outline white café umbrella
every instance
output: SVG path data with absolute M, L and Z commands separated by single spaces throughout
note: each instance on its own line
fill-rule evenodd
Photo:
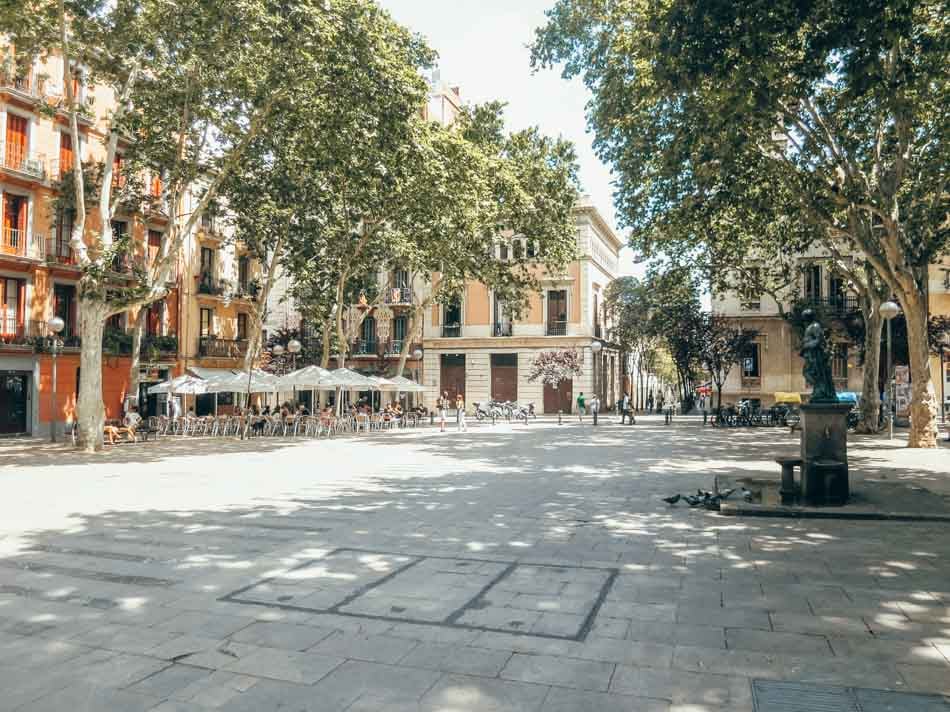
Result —
M 334 387 L 338 389 L 337 406 L 337 413 L 341 413 L 342 401 L 342 390 L 371 390 L 375 387 L 373 382 L 366 376 L 346 368 L 338 368 L 330 372 L 326 380 L 325 385 Z
M 323 389 L 332 390 L 337 386 L 328 380 L 333 372 L 315 365 L 309 365 L 278 378 L 278 384 L 280 388 L 285 390 L 292 388 L 305 390 L 310 389 Z
M 396 386 L 399 392 L 421 392 L 425 390 L 425 387 L 418 383 L 402 376 L 398 376 L 388 380 Z
M 153 386 L 148 389 L 148 394 L 175 394 L 194 395 L 208 393 L 208 383 L 202 379 L 188 375 L 182 375 L 168 381 Z

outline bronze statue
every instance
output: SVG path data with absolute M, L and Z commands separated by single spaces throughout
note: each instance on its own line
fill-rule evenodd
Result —
M 803 314 L 804 319 L 811 322 L 804 332 L 800 354 L 804 360 L 803 374 L 807 383 L 814 387 L 810 402 L 815 403 L 834 403 L 838 401 L 833 381 L 829 357 L 825 345 L 824 329 L 817 320 L 812 321 L 815 313 L 808 309 Z

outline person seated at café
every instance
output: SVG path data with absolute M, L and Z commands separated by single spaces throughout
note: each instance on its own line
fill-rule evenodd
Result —
M 297 411 L 297 415 L 302 416 L 309 416 L 310 412 L 305 405 L 302 403 L 298 405 Z
M 269 416 L 271 413 L 271 409 L 269 404 L 265 405 L 261 413 L 262 416 Z
M 398 416 L 402 416 L 403 414 L 403 410 L 400 403 L 399 404 L 398 402 L 394 404 L 393 409 L 394 414 Z
M 119 433 L 125 434 L 130 442 L 134 442 L 136 438 L 135 432 L 142 422 L 142 416 L 138 413 L 137 406 L 133 405 L 128 413 L 127 412 L 123 420 L 123 427 L 117 429 Z

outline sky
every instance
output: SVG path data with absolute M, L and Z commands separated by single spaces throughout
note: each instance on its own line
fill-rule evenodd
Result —
M 536 125 L 546 134 L 563 136 L 576 144 L 582 189 L 592 197 L 594 204 L 611 225 L 616 226 L 612 199 L 611 170 L 593 154 L 591 134 L 587 131 L 585 109 L 589 94 L 579 79 L 563 80 L 558 70 L 532 72 L 528 44 L 532 41 L 535 29 L 545 23 L 544 11 L 553 5 L 553 0 L 377 0 L 399 23 L 422 35 L 439 55 L 438 66 L 442 79 L 451 86 L 459 86 L 463 101 L 478 103 L 494 100 L 507 101 L 506 113 L 509 129 L 516 130 Z M 626 274 L 642 274 L 643 269 L 634 264 L 631 250 L 625 248 L 621 255 L 621 271 Z

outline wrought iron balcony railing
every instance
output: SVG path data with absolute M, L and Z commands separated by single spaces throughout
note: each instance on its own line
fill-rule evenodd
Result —
M 198 346 L 199 356 L 205 357 L 228 358 L 242 358 L 246 352 L 249 342 L 245 339 L 223 339 L 212 336 L 200 336 Z
M 54 236 L 46 239 L 45 259 L 49 262 L 62 265 L 77 265 L 78 261 L 74 252 L 69 243 L 69 239 Z
M 513 333 L 513 325 L 510 323 L 495 323 L 493 326 L 493 336 L 498 337 L 510 337 Z
M 359 339 L 354 343 L 352 353 L 355 356 L 378 355 L 378 342 L 375 340 L 371 340 Z
M 806 297 L 804 301 L 805 306 L 820 308 L 839 314 L 847 314 L 859 311 L 860 307 L 859 301 L 856 296 L 846 295 L 838 295 L 829 297 Z
M 441 330 L 441 334 L 443 338 L 456 338 L 461 336 L 461 324 L 452 324 L 450 325 L 443 325 Z
M 546 325 L 546 336 L 565 336 L 567 333 L 567 321 L 548 321 Z
M 30 176 L 40 180 L 44 180 L 47 172 L 47 162 L 45 154 L 29 151 L 23 144 L 0 141 L 0 152 L 2 152 L 2 165 L 6 169 Z
M 407 287 L 395 287 L 386 290 L 385 297 L 386 304 L 395 305 L 409 305 L 413 303 L 413 294 L 411 289 Z
M 0 254 L 12 255 L 34 259 L 42 259 L 43 255 L 42 241 L 22 230 L 2 226 L 0 230 Z

